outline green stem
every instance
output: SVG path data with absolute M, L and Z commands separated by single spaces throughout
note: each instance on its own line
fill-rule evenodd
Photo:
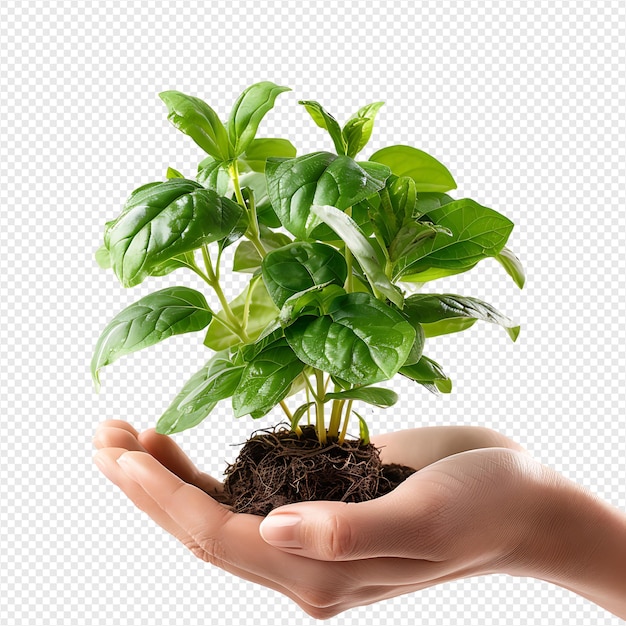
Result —
M 346 436 L 349 420 L 352 409 L 353 400 L 348 400 L 347 405 L 346 413 L 344 419 L 342 430 L 339 436 L 338 441 L 339 445 L 343 444 Z
M 237 201 L 247 214 L 248 218 L 248 226 L 245 235 L 252 243 L 262 259 L 268 254 L 260 239 L 260 234 L 255 205 L 253 199 L 250 203 L 250 206 L 247 205 L 241 191 L 239 179 L 239 172 L 237 160 L 234 160 L 229 169 L 229 175 L 233 183 L 235 194 Z
M 280 400 L 280 405 L 286 415 L 291 423 L 293 420 L 293 414 L 292 414 L 284 400 Z M 300 427 L 296 424 L 294 429 L 293 430 L 298 436 L 302 436 L 302 431 Z
M 341 421 L 342 410 L 345 400 L 333 400 L 331 415 L 329 424 L 328 435 L 329 438 L 337 438 L 339 432 L 339 428 Z
M 243 343 L 248 343 L 250 339 L 246 331 L 234 314 L 227 300 L 219 282 L 215 274 L 207 246 L 205 244 L 202 248 L 202 253 L 207 273 L 206 278 L 208 283 L 214 290 L 221 304 L 223 312 L 230 323 L 234 327 L 233 330 Z
M 324 416 L 324 385 L 323 374 L 320 370 L 316 369 L 314 370 L 316 379 L 317 393 L 315 394 L 316 410 L 316 429 L 319 440 L 321 444 L 326 444 L 326 432 Z
M 310 388 L 306 374 L 304 375 L 306 386 L 305 384 L 305 389 L 307 408 L 307 424 L 310 425 L 311 423 L 310 402 Z

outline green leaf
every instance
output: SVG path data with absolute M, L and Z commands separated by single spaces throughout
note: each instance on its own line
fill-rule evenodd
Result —
M 258 223 L 264 225 L 270 228 L 277 228 L 281 226 L 280 221 L 276 215 L 272 206 L 268 194 L 265 174 L 249 169 L 246 164 L 244 169 L 240 169 L 239 181 L 242 188 L 247 188 L 251 189 L 254 195 Z
M 189 96 L 177 91 L 165 91 L 158 95 L 168 108 L 168 120 L 178 129 L 189 136 L 207 153 L 219 161 L 227 161 L 235 156 L 226 129 L 215 111 L 207 104 L 199 98 Z
M 400 313 L 369 294 L 361 293 L 351 293 L 334 298 L 328 314 L 320 317 L 302 316 L 284 330 L 288 343 L 300 359 L 305 363 L 354 384 L 367 385 L 391 378 L 405 362 L 414 340 L 415 331 Z
M 409 256 L 427 240 L 434 238 L 439 233 L 448 236 L 452 236 L 452 232 L 447 228 L 429 223 L 425 223 L 417 221 L 407 222 L 399 229 L 389 247 L 389 257 L 392 263 Z
M 422 324 L 408 318 L 407 318 L 415 330 L 415 339 L 408 356 L 403 365 L 406 366 L 415 364 L 422 358 L 426 335 Z
M 371 137 L 375 118 L 378 111 L 383 106 L 384 102 L 374 102 L 359 109 L 345 124 L 342 132 L 346 147 L 346 154 L 354 158 L 365 146 Z
M 433 267 L 420 272 L 404 274 L 402 275 L 400 280 L 403 282 L 412 283 L 424 283 L 458 274 L 463 273 L 472 269 L 476 266 L 476 263 L 463 267 L 452 269 Z
M 170 435 L 194 427 L 207 417 L 215 407 L 219 401 L 232 395 L 240 380 L 243 370 L 243 366 L 234 366 L 228 357 L 227 351 L 222 351 L 215 354 L 183 387 L 157 422 L 156 431 L 160 434 Z
M 331 282 L 338 285 L 343 286 L 347 275 L 347 266 L 344 258 L 337 250 L 323 243 L 294 242 L 268 254 L 263 261 L 262 268 L 264 282 L 270 295 L 277 306 L 281 308 L 288 298 L 313 286 Z
M 152 270 L 171 258 L 198 248 L 205 244 L 223 238 L 234 228 L 243 210 L 236 203 L 217 195 L 214 191 L 205 189 L 195 182 L 183 179 L 173 179 L 166 182 L 144 187 L 131 195 L 118 218 L 107 224 L 104 240 L 111 257 L 113 269 L 124 287 L 131 287 L 141 283 Z
M 382 408 L 386 408 L 395 404 L 398 400 L 398 395 L 393 391 L 388 389 L 375 387 L 359 387 L 339 392 L 327 393 L 324 397 L 325 400 L 347 400 L 352 399 L 361 401 Z
M 248 272 L 253 273 L 261 267 L 262 260 L 258 252 L 251 241 L 243 241 L 238 246 L 235 252 L 233 262 L 233 270 L 240 272 Z M 264 248 L 268 253 L 291 243 L 292 239 L 283 233 L 279 232 L 275 232 L 260 224 L 260 239 Z
M 193 252 L 187 252 L 167 260 L 160 264 L 153 267 L 150 272 L 150 276 L 163 276 L 168 274 L 177 269 L 184 268 L 188 268 L 195 265 L 195 258 Z
M 380 264 L 376 252 L 371 243 L 359 228 L 352 218 L 345 213 L 332 206 L 315 206 L 311 208 L 311 212 L 334 230 L 345 243 L 360 265 L 374 291 L 382 294 L 391 300 L 397 306 L 401 309 L 403 302 L 403 296 L 396 286 L 391 283 Z
M 416 274 L 434 267 L 449 270 L 465 271 L 482 259 L 499 254 L 506 242 L 514 226 L 510 220 L 494 210 L 483 206 L 470 199 L 462 199 L 451 202 L 429 212 L 428 216 L 437 225 L 443 227 L 451 232 L 451 236 L 443 232 L 438 232 L 435 237 L 425 240 L 408 255 L 399 259 L 394 266 L 394 280 L 407 274 Z
M 285 139 L 275 138 L 259 138 L 252 141 L 246 149 L 243 159 L 248 167 L 254 171 L 262 173 L 265 171 L 265 165 L 268 158 L 294 158 L 297 153 L 296 149 L 291 142 Z
M 370 160 L 387 165 L 396 176 L 408 176 L 414 180 L 417 192 L 445 192 L 457 187 L 456 183 L 446 167 L 433 157 L 418 149 L 403 145 L 395 145 L 380 150 L 371 155 Z
M 415 219 L 421 218 L 430 211 L 438 208 L 455 200 L 452 197 L 444 193 L 437 193 L 433 192 L 429 193 L 423 192 L 419 192 L 415 208 L 412 217 Z
M 333 141 L 338 155 L 346 155 L 346 147 L 341 128 L 337 120 L 324 109 L 318 102 L 309 100 L 300 100 L 299 104 L 303 105 L 312 118 L 319 127 L 328 131 Z
M 245 315 L 246 301 L 249 289 L 252 289 L 249 305 L 248 325 L 246 330 L 250 340 L 255 340 L 270 322 L 274 321 L 279 312 L 269 295 L 262 280 L 254 280 L 230 303 L 230 307 L 235 317 L 239 320 L 243 320 Z M 241 343 L 240 338 L 220 322 L 220 320 L 229 321 L 224 312 L 220 310 L 210 324 L 204 341 L 204 345 L 216 351 L 222 350 Z
M 266 334 L 261 332 L 261 334 L 254 343 L 247 344 L 240 346 L 239 351 L 238 351 L 244 363 L 247 363 L 254 359 L 258 354 L 268 346 L 284 336 L 284 329 L 280 326 L 278 326 Z
M 279 86 L 269 81 L 264 81 L 252 85 L 243 91 L 235 103 L 230 114 L 228 122 L 228 134 L 231 143 L 234 147 L 234 156 L 238 156 L 244 153 L 255 137 L 259 124 L 268 111 L 272 109 L 278 95 L 289 90 L 291 88 Z
M 280 162 L 269 160 L 266 165 L 266 173 L 268 194 L 274 209 L 284 227 L 298 238 L 304 240 L 310 238 L 307 227 L 312 205 L 332 205 L 342 211 L 375 193 L 384 186 L 389 170 L 384 166 L 369 163 L 358 163 L 346 156 L 337 156 L 327 152 L 319 152 Z
M 95 259 L 100 268 L 105 269 L 110 269 L 112 266 L 112 264 L 109 252 L 104 243 L 95 253 Z
M 169 167 L 168 168 L 166 172 L 166 177 L 167 179 L 180 178 L 185 178 L 179 171 L 173 168 Z
M 370 436 L 368 427 L 366 422 L 364 418 L 359 414 L 355 411 L 352 412 L 357 416 L 359 422 L 360 440 L 364 446 L 369 445 L 370 441 Z
M 196 177 L 196 181 L 206 188 L 214 190 L 218 195 L 230 197 L 233 195 L 234 191 L 231 179 L 223 163 L 210 157 L 207 157 L 198 164 L 198 171 Z
M 294 431 L 298 425 L 304 415 L 310 407 L 315 405 L 314 401 L 305 403 L 300 406 L 293 412 L 291 422 L 291 430 Z
M 525 281 L 525 274 L 521 262 L 513 252 L 505 246 L 495 258 L 502 265 L 506 271 L 513 279 L 516 285 L 521 289 L 524 287 Z
M 422 324 L 427 337 L 456 332 L 463 330 L 468 327 L 466 320 L 481 320 L 502 326 L 514 342 L 519 334 L 520 327 L 515 325 L 510 319 L 502 314 L 489 304 L 479 299 L 451 294 L 414 294 L 405 299 L 405 306 L 402 313 L 411 321 Z
M 322 315 L 327 313 L 332 302 L 337 296 L 345 294 L 347 292 L 340 286 L 330 281 L 312 286 L 287 298 L 280 311 L 279 318 L 280 325 L 284 328 L 292 323 L 300 316 L 305 308 L 313 308 L 315 311 L 307 311 L 307 313 L 316 313 Z
M 434 393 L 440 392 L 445 393 L 450 393 L 452 389 L 452 382 L 445 374 L 439 364 L 425 356 L 422 356 L 418 363 L 413 365 L 403 367 L 399 370 L 402 375 L 424 386 L 430 391 Z
M 297 357 L 283 337 L 268 346 L 259 353 L 246 366 L 232 401 L 234 414 L 237 418 L 249 413 L 269 410 L 286 397 L 294 380 L 304 370 L 304 365 Z
M 201 330 L 208 325 L 212 317 L 205 299 L 201 293 L 186 287 L 170 287 L 144 297 L 120 312 L 105 328 L 97 342 L 91 362 L 91 373 L 97 390 L 100 386 L 99 369 L 112 363 L 120 357 L 157 343 L 171 336 Z

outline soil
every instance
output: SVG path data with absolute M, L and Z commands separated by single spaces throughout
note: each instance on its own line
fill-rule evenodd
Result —
M 335 441 L 329 441 L 322 446 L 317 439 L 314 426 L 302 426 L 302 435 L 297 435 L 285 427 L 258 431 L 244 444 L 236 461 L 225 470 L 224 492 L 219 500 L 232 507 L 232 511 L 266 516 L 272 509 L 286 504 L 304 501 L 327 500 L 350 502 L 366 501 L 387 494 L 417 470 L 396 464 L 386 465 L 380 461 L 380 450 L 371 444 L 361 445 L 360 440 L 345 440 L 341 446 Z

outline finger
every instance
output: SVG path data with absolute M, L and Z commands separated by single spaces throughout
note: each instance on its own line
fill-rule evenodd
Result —
M 128 422 L 120 420 L 105 420 L 98 425 L 96 431 L 101 428 L 117 428 L 126 430 L 137 438 L 139 432 L 131 425 Z
M 519 451 L 525 452 L 524 448 L 512 440 L 498 432 L 484 427 L 464 426 L 442 426 L 440 427 L 428 427 L 412 429 L 378 435 L 372 438 L 372 443 L 381 450 L 381 460 L 385 463 L 396 463 L 408 466 L 418 470 L 448 456 L 469 450 L 491 447 L 507 448 Z
M 145 450 L 155 457 L 159 462 L 185 482 L 195 485 L 210 495 L 215 496 L 223 493 L 223 484 L 208 474 L 200 471 L 171 437 L 157 433 L 155 429 L 149 429 L 139 434 L 139 441 Z
M 177 524 L 170 517 L 139 484 L 128 476 L 116 462 L 119 457 L 128 452 L 127 448 L 104 448 L 95 454 L 93 460 L 104 475 L 121 489 L 137 507 L 148 514 L 157 524 L 186 544 L 190 542 L 183 529 Z
M 136 436 L 124 428 L 104 426 L 98 428 L 93 438 L 93 444 L 97 449 L 112 448 L 123 448 L 127 450 L 146 451 L 144 447 L 139 442 Z
M 262 522 L 259 531 L 266 542 L 287 552 L 325 561 L 348 561 L 381 557 L 397 557 L 430 560 L 431 528 L 437 521 L 437 511 L 433 508 L 437 500 L 427 488 L 416 488 L 419 471 L 390 493 L 369 501 L 358 503 L 330 502 L 326 501 L 296 503 L 274 509 Z

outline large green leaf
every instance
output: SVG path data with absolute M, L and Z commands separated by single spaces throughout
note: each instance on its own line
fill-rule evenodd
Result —
M 446 228 L 452 235 L 440 231 L 432 238 L 426 239 L 408 255 L 399 259 L 394 266 L 394 279 L 407 275 L 420 273 L 432 267 L 461 271 L 468 269 L 482 259 L 498 255 L 504 246 L 513 228 L 513 224 L 510 220 L 494 210 L 483 206 L 470 199 L 462 199 L 451 202 L 429 212 L 428 216 L 436 225 Z
M 452 382 L 446 375 L 439 364 L 423 355 L 417 364 L 402 367 L 399 372 L 406 377 L 424 386 L 430 391 L 434 393 L 440 392 L 445 393 L 450 393 L 452 389 Z
M 326 111 L 318 102 L 309 100 L 300 100 L 299 104 L 303 105 L 312 118 L 319 127 L 327 130 L 331 137 L 338 155 L 346 155 L 346 146 L 340 125 L 335 118 Z
M 351 217 L 333 206 L 315 206 L 311 208 L 311 212 L 331 228 L 345 243 L 359 263 L 373 289 L 387 297 L 401 309 L 403 301 L 403 296 L 396 286 L 391 283 L 380 263 L 376 252 L 371 243 Z
M 227 161 L 235 156 L 227 131 L 216 112 L 202 100 L 193 96 L 189 96 L 177 91 L 166 91 L 159 94 L 159 96 L 168 108 L 168 120 L 178 129 L 189 136 L 206 152 L 214 158 L 220 161 Z
M 306 230 L 312 205 L 332 205 L 343 211 L 367 197 L 375 193 L 384 186 L 390 171 L 387 167 L 371 163 L 358 163 L 346 156 L 339 156 L 326 152 L 317 152 L 285 161 L 267 160 L 266 173 L 268 194 L 274 209 L 284 227 L 297 237 L 304 240 L 316 235 Z
M 351 293 L 337 297 L 332 303 L 328 314 L 320 317 L 302 316 L 285 329 L 285 336 L 298 357 L 305 363 L 354 384 L 367 385 L 391 378 L 405 362 L 414 340 L 415 331 L 399 312 L 367 293 Z
M 248 293 L 252 289 L 248 305 L 248 316 L 247 333 L 250 340 L 255 340 L 270 322 L 278 316 L 279 311 L 272 301 L 262 280 L 258 279 L 252 280 L 242 293 L 229 303 L 234 316 L 239 320 L 243 320 L 245 316 Z M 213 319 L 209 327 L 203 344 L 216 351 L 231 347 L 241 342 L 239 337 L 220 322 L 220 320 L 229 321 L 224 312 L 220 311 L 216 315 L 217 319 Z
M 99 369 L 112 363 L 120 357 L 157 343 L 171 336 L 197 331 L 206 327 L 212 318 L 207 302 L 201 293 L 186 287 L 169 287 L 144 297 L 117 314 L 104 329 L 97 342 L 91 362 L 91 373 L 97 390 L 100 386 Z
M 263 277 L 266 287 L 275 304 L 280 308 L 288 298 L 313 286 L 331 282 L 342 287 L 347 277 L 347 269 L 344 257 L 335 249 L 325 244 L 316 242 L 294 242 L 268 254 L 263 261 L 262 267 Z
M 267 346 L 252 359 L 246 366 L 232 400 L 234 415 L 239 417 L 248 413 L 252 414 L 265 413 L 287 396 L 293 382 L 303 371 L 304 365 L 297 357 L 284 338 L 282 338 Z
M 522 289 L 525 283 L 525 276 L 524 269 L 521 262 L 513 252 L 505 246 L 495 258 L 503 266 L 507 273 L 511 276 L 518 287 Z
M 224 350 L 217 353 L 188 381 L 174 399 L 158 421 L 156 428 L 158 433 L 168 435 L 194 427 L 209 415 L 219 401 L 232 395 L 240 381 L 244 366 L 235 366 L 228 357 L 228 351 Z
M 277 85 L 269 81 L 264 81 L 252 85 L 243 91 L 233 106 L 228 121 L 228 134 L 231 143 L 234 147 L 234 156 L 238 156 L 244 153 L 255 137 L 259 124 L 268 111 L 272 109 L 278 95 L 291 89 Z
M 445 192 L 456 188 L 456 183 L 447 168 L 436 159 L 423 151 L 409 146 L 401 145 L 395 145 L 376 151 L 369 160 L 387 165 L 396 176 L 408 176 L 414 180 L 417 192 Z
M 346 147 L 346 154 L 353 158 L 365 147 L 371 136 L 376 115 L 379 109 L 383 106 L 384 102 L 374 102 L 359 109 L 345 124 L 342 133 Z
M 198 248 L 207 243 L 223 238 L 234 228 L 243 210 L 238 205 L 193 181 L 182 179 L 173 179 L 162 183 L 144 186 L 130 196 L 117 219 L 107 223 L 104 240 L 111 257 L 112 266 L 121 283 L 126 287 L 138 285 L 155 268 L 171 258 Z
M 405 299 L 403 313 L 409 321 L 421 324 L 427 337 L 461 331 L 468 327 L 467 320 L 481 320 L 502 326 L 514 342 L 517 338 L 520 328 L 489 304 L 479 299 L 451 294 L 414 294 Z

